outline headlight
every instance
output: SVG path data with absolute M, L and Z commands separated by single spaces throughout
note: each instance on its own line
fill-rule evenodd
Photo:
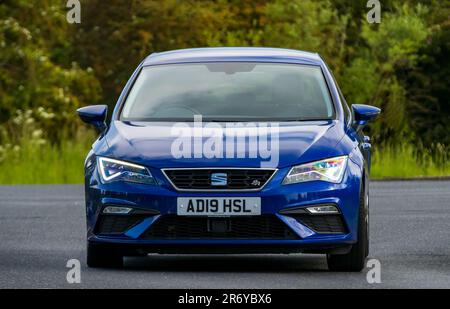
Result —
M 283 181 L 283 184 L 290 184 L 311 181 L 318 180 L 330 182 L 335 183 L 341 183 L 347 163 L 348 156 L 341 156 L 305 164 L 293 167 Z
M 139 165 L 133 164 L 126 162 L 102 157 L 98 157 L 98 164 L 100 172 L 103 182 L 108 182 L 119 181 L 139 183 L 148 184 L 156 184 L 156 182 L 152 175 L 147 168 Z

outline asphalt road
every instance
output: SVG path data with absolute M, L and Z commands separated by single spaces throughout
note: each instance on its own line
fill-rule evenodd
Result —
M 147 258 L 126 258 L 126 268 L 117 270 L 103 269 L 88 269 L 85 265 L 85 246 L 84 197 L 82 186 L 0 186 L 0 288 L 450 288 L 450 181 L 417 181 L 413 182 L 372 182 L 371 187 L 371 257 L 381 262 L 381 283 L 369 284 L 366 279 L 367 270 L 360 273 L 335 273 L 327 271 L 326 262 L 324 255 L 269 255 L 195 256 L 152 255 Z M 82 263 L 80 284 L 69 284 L 66 279 L 66 264 L 69 259 L 79 259 Z

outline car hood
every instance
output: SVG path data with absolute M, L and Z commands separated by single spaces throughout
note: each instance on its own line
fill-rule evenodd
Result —
M 237 134 L 244 132 L 242 128 L 228 128 L 211 140 L 211 128 L 205 127 L 196 129 L 197 138 L 180 137 L 180 135 L 194 132 L 193 123 L 178 124 L 166 122 L 131 122 L 113 121 L 106 137 L 108 146 L 105 150 L 97 154 L 137 163 L 156 168 L 181 167 L 276 167 L 280 168 L 335 156 L 343 155 L 337 145 L 344 135 L 344 131 L 337 120 L 322 121 L 286 122 L 270 125 L 266 123 L 257 123 L 246 127 L 246 138 L 235 138 Z M 215 123 L 213 129 L 216 134 L 218 126 L 225 127 L 227 123 Z M 227 141 L 235 140 L 235 144 L 227 144 Z M 206 147 L 208 152 L 202 151 L 202 146 Z M 232 145 L 237 148 L 232 148 L 227 145 Z

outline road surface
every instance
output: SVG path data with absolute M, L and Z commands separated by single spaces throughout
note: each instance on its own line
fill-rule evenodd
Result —
M 381 264 L 381 283 L 369 284 L 366 279 L 367 269 L 360 273 L 336 273 L 327 271 L 325 255 L 266 255 L 198 256 L 152 255 L 146 258 L 126 258 L 124 269 L 88 269 L 85 265 L 85 247 L 84 196 L 82 186 L 75 185 L 25 186 L 0 186 L 0 288 L 450 288 L 450 181 L 417 181 L 397 182 L 372 182 L 371 187 L 371 251 L 370 258 L 379 260 Z M 81 260 L 81 284 L 69 284 L 66 279 L 67 269 L 66 264 L 69 259 Z

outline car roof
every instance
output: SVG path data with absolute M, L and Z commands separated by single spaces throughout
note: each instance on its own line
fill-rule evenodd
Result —
M 183 49 L 150 54 L 144 61 L 143 66 L 182 63 L 207 62 L 241 61 L 294 63 L 303 64 L 321 65 L 323 62 L 320 56 L 316 53 L 302 51 L 289 49 L 253 47 L 220 47 L 216 48 L 203 48 Z

